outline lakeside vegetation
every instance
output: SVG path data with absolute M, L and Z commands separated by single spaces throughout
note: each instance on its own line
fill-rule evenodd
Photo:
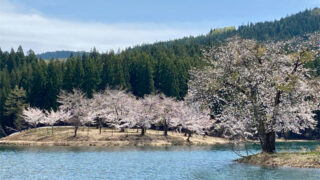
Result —
M 275 167 L 279 166 L 284 167 L 288 167 L 309 168 L 320 168 L 320 152 L 319 148 L 315 150 L 307 152 L 303 152 L 304 150 L 301 152 L 280 152 L 272 154 L 266 153 L 261 153 L 244 157 L 237 160 L 235 161 L 242 163 L 246 163 L 254 165 L 265 166 Z

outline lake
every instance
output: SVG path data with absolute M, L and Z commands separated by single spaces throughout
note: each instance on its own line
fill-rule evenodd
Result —
M 101 148 L 47 147 L 16 147 L 0 146 L 0 179 L 4 180 L 11 179 L 117 179 L 149 179 L 154 180 L 159 179 L 163 180 L 182 179 L 198 180 L 207 179 L 227 180 L 234 179 L 250 179 L 255 180 L 259 179 L 268 180 L 274 179 L 307 180 L 320 179 L 320 170 L 316 169 L 284 168 L 276 168 L 253 166 L 234 162 L 238 157 L 229 147 L 221 145 L 212 147 L 181 147 L 159 148 Z M 277 149 L 280 151 L 298 151 L 303 147 L 312 149 L 319 145 L 320 143 L 316 142 L 310 142 L 306 143 L 301 142 L 297 143 L 277 143 Z M 253 145 L 249 147 L 252 153 L 258 152 L 258 145 Z

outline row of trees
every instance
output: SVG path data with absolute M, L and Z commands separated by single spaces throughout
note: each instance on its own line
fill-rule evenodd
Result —
M 93 94 L 93 98 L 89 99 L 79 90 L 73 89 L 72 93 L 68 93 L 67 91 L 62 91 L 59 95 L 59 103 L 61 104 L 58 111 L 43 111 L 38 108 L 33 108 L 29 107 L 23 110 L 22 118 L 33 127 L 36 127 L 38 123 L 52 126 L 60 121 L 74 126 L 74 136 L 77 136 L 77 131 L 79 126 L 88 125 L 86 126 L 97 125 L 101 131 L 102 126 L 105 125 L 110 128 L 116 128 L 124 131 L 125 128 L 140 128 L 142 137 L 144 135 L 147 129 L 156 124 L 161 126 L 164 131 L 164 136 L 167 136 L 168 129 L 183 129 L 188 135 L 188 142 L 192 133 L 203 134 L 212 127 L 213 122 L 206 111 L 195 105 L 188 105 L 183 101 L 178 101 L 172 98 L 161 95 L 149 95 L 142 98 L 138 98 L 124 91 L 107 89 L 103 92 Z
M 225 45 L 219 47 L 215 47 L 204 53 L 209 65 L 204 69 L 192 71 L 192 80 L 189 85 L 189 100 L 201 103 L 211 109 L 211 113 L 217 120 L 215 127 L 223 130 L 223 135 L 232 139 L 242 139 L 255 138 L 259 139 L 262 150 L 269 153 L 275 152 L 275 143 L 276 133 L 290 132 L 299 133 L 304 130 L 310 128 L 314 128 L 317 123 L 314 118 L 315 114 L 315 110 L 319 109 L 319 78 L 312 76 L 313 72 L 305 66 L 308 62 L 312 61 L 319 56 L 320 50 L 320 32 L 307 35 L 304 38 L 298 37 L 285 41 L 262 43 L 252 40 L 242 39 L 236 36 L 228 40 Z

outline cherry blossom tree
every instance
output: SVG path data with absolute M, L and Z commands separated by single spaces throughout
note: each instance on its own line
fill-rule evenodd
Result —
M 120 128 L 120 132 L 124 132 L 125 128 L 129 128 L 133 127 L 132 120 L 133 116 L 129 115 L 131 111 L 135 101 L 136 101 L 134 96 L 133 95 L 122 90 L 112 90 L 108 89 L 110 90 L 106 90 L 105 95 L 109 97 L 111 105 L 111 109 L 113 110 L 112 114 L 110 114 L 111 120 L 109 123 L 112 127 Z
M 54 124 L 58 122 L 60 120 L 62 121 L 69 118 L 70 114 L 69 116 L 68 111 L 67 113 L 60 110 L 56 111 L 50 110 L 52 111 L 46 111 L 45 114 L 46 114 L 44 118 L 42 119 L 41 123 L 51 126 L 52 134 L 53 136 L 53 128 Z
M 104 123 L 109 123 L 113 122 L 114 117 L 113 112 L 114 114 L 114 111 L 112 107 L 112 102 L 110 96 L 106 95 L 109 94 L 105 92 L 103 93 L 95 93 L 93 96 L 92 100 L 91 100 L 89 105 L 90 111 L 90 116 L 93 122 L 97 124 L 97 127 L 99 128 L 99 132 L 101 135 L 101 130 Z
M 283 42 L 277 42 L 259 43 L 254 40 L 247 40 L 236 37 L 229 39 L 226 44 L 219 47 L 214 47 L 203 53 L 210 66 L 200 70 L 190 71 L 193 79 L 190 83 L 189 99 L 200 102 L 210 107 L 218 107 L 219 111 L 211 111 L 212 115 L 216 117 L 216 126 L 224 129 L 224 136 L 231 138 L 239 138 L 258 137 L 263 152 L 271 153 L 275 152 L 275 137 L 277 132 L 290 131 L 298 133 L 307 128 L 313 128 L 316 123 L 313 117 L 314 115 L 313 110 L 317 109 L 319 94 L 318 81 L 310 76 L 310 70 L 305 68 L 304 64 L 309 61 L 314 59 L 314 57 L 319 51 L 320 36 L 318 32 L 302 38 L 295 38 L 291 40 Z
M 157 111 L 159 118 L 157 119 L 163 126 L 164 132 L 164 136 L 167 136 L 169 128 L 176 127 L 178 126 L 180 122 L 179 119 L 181 114 L 180 113 L 180 109 L 183 105 L 183 103 L 181 100 L 180 102 L 174 99 L 169 97 L 164 97 L 166 96 L 162 95 L 161 94 L 160 101 L 158 104 Z
M 65 91 L 61 91 L 58 97 L 58 102 L 62 105 L 58 108 L 64 113 L 69 115 L 64 120 L 74 126 L 74 137 L 76 137 L 78 128 L 83 124 L 84 124 L 90 120 L 92 119 L 88 118 L 88 113 L 90 112 L 89 103 L 88 99 L 86 98 L 84 92 L 83 94 L 80 90 L 74 89 L 73 88 L 73 93 L 69 93 Z
M 213 126 L 214 122 L 210 117 L 209 115 L 209 111 L 205 109 L 201 109 L 199 104 L 195 103 L 188 105 L 186 103 L 182 103 L 184 104 L 180 108 L 179 106 L 180 114 L 180 122 L 183 129 L 185 129 L 186 133 L 188 134 L 187 141 L 190 142 L 190 137 L 191 137 L 193 133 L 198 134 L 204 135 L 206 131 L 207 131 Z
M 58 111 L 46 111 L 43 113 L 39 108 L 28 108 L 24 110 L 23 116 L 26 120 L 26 121 L 35 126 L 39 123 L 45 124 L 51 127 L 53 136 L 53 126 L 58 121 L 63 121 L 72 124 L 74 127 L 74 137 L 76 137 L 79 126 L 83 125 L 90 125 L 96 123 L 98 124 L 100 134 L 103 123 L 107 123 L 109 127 L 113 127 L 121 129 L 138 127 L 141 128 L 141 136 L 145 135 L 147 129 L 159 122 L 164 126 L 164 135 L 167 135 L 168 128 L 184 127 L 189 132 L 188 142 L 192 133 L 196 133 L 200 134 L 204 132 L 205 128 L 205 118 L 204 114 L 189 107 L 182 101 L 178 101 L 172 98 L 166 97 L 163 95 L 149 95 L 142 98 L 138 99 L 131 94 L 121 90 L 116 90 L 106 89 L 104 92 L 94 93 L 92 99 L 87 99 L 84 93 L 77 89 L 73 89 L 73 92 L 69 93 L 62 90 L 58 97 L 58 101 L 60 104 Z M 89 126 L 88 127 L 88 134 L 89 132 Z
M 38 108 L 33 108 L 29 107 L 25 109 L 24 108 L 22 115 L 23 119 L 33 127 L 36 127 L 43 119 L 44 117 L 45 119 L 45 114 Z
M 147 129 L 151 127 L 152 124 L 155 124 L 160 117 L 159 104 L 161 101 L 159 96 L 149 95 L 143 98 L 133 101 L 132 105 L 131 106 L 130 116 L 131 116 L 132 125 L 141 128 L 141 136 L 145 135 Z

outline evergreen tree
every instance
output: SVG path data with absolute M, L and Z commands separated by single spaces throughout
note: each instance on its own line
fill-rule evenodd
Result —
M 89 98 L 92 98 L 93 92 L 97 89 L 100 82 L 100 77 L 97 65 L 98 64 L 94 63 L 94 59 L 90 59 L 86 61 L 85 62 L 84 74 L 82 90 L 86 93 Z
M 132 63 L 131 71 L 130 76 L 131 89 L 134 95 L 139 96 L 137 97 L 142 97 L 146 94 L 151 94 L 154 90 L 153 71 L 150 62 L 149 62 L 147 57 L 141 58 L 143 57 L 140 58 L 145 60 L 141 61 L 143 60 L 138 60 Z
M 86 62 L 86 58 L 87 58 L 85 54 L 82 56 L 82 60 L 81 61 L 80 57 L 77 57 L 75 61 L 75 67 L 73 72 L 72 83 L 74 88 L 81 88 L 83 85 L 83 79 L 85 74 L 83 66 L 83 62 L 84 63 Z
M 20 131 L 23 127 L 23 118 L 21 117 L 23 109 L 25 108 L 26 104 L 26 94 L 23 88 L 18 88 L 18 86 L 15 86 L 15 87 L 8 96 L 5 102 L 4 107 L 4 112 L 7 121 L 3 124 L 6 127 L 12 128 L 18 131 Z
M 17 50 L 15 58 L 16 60 L 15 61 L 17 62 L 17 66 L 23 65 L 25 61 L 24 56 L 25 58 L 24 52 L 21 46 L 20 44 Z
M 21 74 L 20 82 L 19 83 L 19 87 L 23 87 L 21 88 L 25 89 L 27 95 L 27 99 L 29 102 L 29 97 L 32 86 L 31 87 L 32 83 L 31 85 L 32 79 L 32 73 L 33 71 L 32 66 L 29 62 L 28 64 L 24 64 L 21 71 L 22 71 Z
M 47 90 L 48 92 L 47 85 L 47 75 L 48 77 L 47 70 L 47 64 L 42 59 L 41 61 L 33 66 L 32 79 L 31 85 L 32 83 L 32 85 L 29 97 L 30 105 L 34 107 L 38 107 L 41 109 L 46 109 L 48 108 L 46 104 Z
M 17 64 L 15 56 L 16 56 L 16 55 L 13 49 L 12 48 L 9 56 L 8 65 L 8 71 L 10 72 L 14 69 L 16 68 Z
M 9 74 L 7 68 L 3 69 L 3 71 L 0 71 L 0 116 L 2 120 L 3 118 L 3 109 L 5 101 L 7 97 L 10 92 L 11 88 L 10 87 L 10 79 Z
M 60 91 L 60 89 L 62 85 L 62 74 L 60 70 L 60 63 L 58 62 L 54 62 L 53 60 L 49 62 L 48 67 L 48 72 L 46 87 L 47 91 L 45 99 L 46 99 L 46 102 L 44 107 L 45 109 L 50 110 L 51 108 L 56 111 L 58 107 L 57 98 L 58 95 Z
M 67 91 L 70 92 L 71 92 L 74 87 L 73 83 L 74 85 L 73 79 L 75 68 L 75 64 L 73 59 L 69 59 L 65 62 L 67 63 L 62 64 L 62 67 L 61 65 L 63 72 L 63 81 L 62 88 Z
M 107 55 L 102 55 L 103 66 L 102 71 L 100 75 L 101 83 L 100 81 L 99 89 L 104 90 L 108 85 L 109 87 L 112 81 L 111 72 L 111 65 L 110 60 L 109 60 Z
M 166 95 L 171 97 L 175 97 L 179 98 L 179 84 L 176 67 L 172 61 L 166 57 L 162 58 L 164 59 L 161 59 L 160 63 L 157 67 L 157 85 L 158 87 L 157 88 Z

